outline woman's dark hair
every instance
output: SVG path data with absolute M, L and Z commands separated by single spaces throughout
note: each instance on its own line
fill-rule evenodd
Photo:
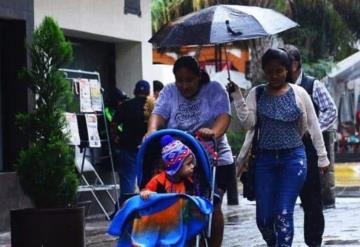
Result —
M 302 64 L 300 52 L 296 46 L 292 45 L 286 45 L 284 48 L 288 55 L 291 61 L 297 61 L 299 64 L 299 68 L 303 67 L 302 66 Z
M 200 84 L 202 85 L 208 83 L 210 80 L 209 76 L 204 75 L 204 74 L 200 67 L 198 62 L 194 57 L 188 56 L 183 56 L 176 60 L 175 64 L 174 65 L 173 70 L 174 76 L 178 70 L 182 68 L 185 68 L 189 70 L 195 74 L 196 75 L 200 76 Z
M 164 87 L 163 83 L 162 82 L 158 80 L 154 80 L 153 83 L 153 91 L 156 92 L 160 92 Z
M 123 102 L 129 99 L 125 92 L 115 87 L 115 88 L 110 89 L 108 93 L 105 96 L 106 100 L 106 106 L 111 107 L 109 108 L 115 109 L 117 106 L 119 102 Z
M 291 61 L 286 51 L 282 49 L 272 48 L 271 48 L 267 50 L 262 57 L 262 67 L 263 71 L 265 67 L 270 61 L 276 60 L 279 61 L 281 65 L 285 67 L 287 71 L 287 76 L 286 78 L 287 82 L 292 82 L 291 75 Z
M 209 81 L 210 83 L 210 77 L 208 73 L 204 70 L 201 70 L 200 79 L 200 84 L 203 85 L 208 83 Z

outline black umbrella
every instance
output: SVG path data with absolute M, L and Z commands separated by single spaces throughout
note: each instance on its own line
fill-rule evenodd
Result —
M 191 13 L 176 20 L 170 23 L 158 31 L 149 41 L 157 47 L 174 47 L 188 45 L 220 44 L 234 41 L 251 39 L 269 36 L 286 30 L 298 26 L 298 24 L 287 17 L 271 9 L 250 6 L 232 5 L 215 5 L 196 12 Z

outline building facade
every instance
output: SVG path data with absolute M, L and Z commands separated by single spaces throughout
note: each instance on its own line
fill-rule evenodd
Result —
M 29 61 L 25 45 L 25 41 L 30 41 L 34 23 L 33 0 L 2 0 L 0 4 L 0 105 L 0 202 L 0 231 L 8 229 L 9 223 L 9 209 L 21 207 L 30 205 L 29 200 L 24 196 L 14 173 L 11 172 L 19 151 L 26 143 L 26 137 L 20 133 L 15 124 L 15 113 L 28 111 L 32 104 L 31 96 L 28 91 L 25 85 L 19 78 L 19 71 L 28 65 Z
M 0 232 L 9 229 L 9 210 L 31 206 L 31 201 L 23 194 L 13 168 L 20 149 L 26 146 L 27 140 L 19 131 L 14 122 L 16 113 L 28 111 L 33 109 L 33 96 L 19 79 L 18 74 L 22 67 L 28 66 L 30 62 L 25 45 L 25 41 L 30 41 L 34 27 L 40 24 L 45 16 L 51 16 L 56 20 L 73 46 L 74 52 L 74 60 L 67 68 L 76 70 L 95 71 L 100 73 L 102 85 L 105 90 L 105 96 L 116 87 L 122 89 L 131 97 L 135 83 L 141 79 L 152 81 L 152 45 L 147 42 L 151 36 L 151 1 L 129 0 L 110 0 L 104 1 L 88 0 L 2 0 L 0 4 L 0 83 L 0 189 Z
M 56 20 L 67 36 L 73 43 L 75 59 L 73 64 L 69 66 L 73 69 L 89 70 L 92 71 L 96 70 L 100 73 L 105 90 L 115 85 L 125 91 L 131 96 L 134 85 L 138 80 L 143 79 L 151 81 L 152 77 L 151 69 L 152 65 L 152 48 L 151 44 L 147 42 L 151 36 L 151 1 L 143 1 L 109 0 L 105 1 L 91 0 L 57 0 L 53 1 L 43 0 L 34 0 L 34 16 L 35 26 L 40 23 L 45 16 L 51 16 Z M 125 13 L 128 2 L 138 2 L 138 14 Z

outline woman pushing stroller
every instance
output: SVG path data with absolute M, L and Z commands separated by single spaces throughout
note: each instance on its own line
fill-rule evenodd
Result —
M 221 197 L 225 193 L 229 183 L 232 179 L 234 164 L 233 156 L 227 139 L 225 133 L 230 123 L 230 105 L 229 96 L 224 87 L 219 82 L 209 81 L 208 77 L 204 76 L 196 59 L 189 56 L 183 56 L 176 61 L 173 68 L 173 72 L 175 76 L 175 83 L 166 85 L 160 94 L 148 123 L 148 134 L 163 128 L 170 128 L 182 130 L 192 134 L 197 133 L 202 139 L 209 140 L 214 137 L 217 142 L 218 164 L 216 174 L 216 185 Z M 217 247 L 221 245 L 223 236 L 224 222 L 220 203 L 214 205 L 214 211 L 211 235 L 211 246 Z

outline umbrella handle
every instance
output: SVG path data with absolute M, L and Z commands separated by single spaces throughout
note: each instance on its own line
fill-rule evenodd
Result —
M 230 69 L 228 65 L 228 56 L 226 48 L 226 45 L 224 45 L 225 55 L 226 61 L 226 65 L 228 77 L 229 82 L 231 80 L 230 73 Z
M 227 29 L 227 31 L 231 33 L 233 35 L 240 35 L 243 33 L 240 31 L 236 31 L 238 32 L 233 31 L 231 27 L 230 28 L 230 24 L 229 20 L 226 20 L 225 22 Z

